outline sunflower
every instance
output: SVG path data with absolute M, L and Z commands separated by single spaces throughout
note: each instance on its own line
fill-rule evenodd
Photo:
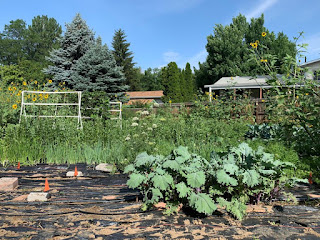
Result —
M 52 83 L 52 80 L 47 81 L 50 83 Z
M 32 100 L 34 103 L 37 99 L 38 98 L 33 98 Z
M 45 96 L 44 94 L 44 98 L 47 99 L 49 95 L 47 93 Z
M 260 43 L 259 40 L 256 40 L 256 43 L 259 44 Z
M 15 104 L 13 105 L 12 106 L 13 109 L 17 109 L 17 104 Z
M 252 46 L 253 48 L 257 48 L 258 44 L 257 43 L 253 43 Z
M 34 84 L 38 84 L 38 82 L 36 81 L 34 81 Z
M 24 81 L 23 84 L 25 86 L 28 84 Z
M 262 32 L 261 36 L 262 34 L 262 37 L 264 37 L 268 34 L 266 32 Z

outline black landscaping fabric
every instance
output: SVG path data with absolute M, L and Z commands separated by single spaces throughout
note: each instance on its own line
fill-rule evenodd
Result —
M 0 192 L 0 239 L 152 239 L 302 239 L 320 239 L 320 212 L 318 200 L 302 202 L 296 205 L 291 205 L 284 201 L 271 202 L 271 211 L 263 212 L 250 212 L 243 221 L 237 221 L 221 209 L 208 217 L 197 215 L 186 209 L 173 216 L 164 216 L 160 210 L 156 209 L 146 212 L 140 212 L 141 197 L 138 191 L 130 189 L 126 186 L 127 174 L 109 174 L 93 170 L 94 166 L 78 164 L 76 169 L 83 172 L 84 177 L 76 178 L 66 178 L 66 172 L 74 170 L 75 165 L 39 165 L 31 167 L 23 167 L 19 170 L 12 168 L 0 168 L 0 177 L 19 177 L 19 185 L 16 190 L 9 192 Z M 51 198 L 46 202 L 35 202 L 29 203 L 25 200 L 19 201 L 13 199 L 30 193 L 43 191 L 46 177 L 49 181 Z M 298 200 L 305 201 L 307 193 L 319 194 L 319 188 L 312 186 L 302 185 L 292 190 L 293 194 L 297 196 Z

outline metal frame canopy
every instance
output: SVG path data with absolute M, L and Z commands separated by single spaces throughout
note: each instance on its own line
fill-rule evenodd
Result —
M 212 99 L 212 90 L 216 90 L 237 89 L 260 89 L 260 93 L 263 89 L 274 88 L 274 86 L 269 85 L 267 82 L 270 78 L 270 76 L 261 76 L 253 77 L 247 76 L 239 77 L 241 76 L 237 76 L 235 77 L 223 77 L 219 79 L 216 83 L 209 85 L 204 85 L 204 88 L 209 88 L 209 100 L 211 103 Z M 287 87 L 302 87 L 305 85 L 303 84 L 298 84 L 296 85 L 285 86 Z M 281 77 L 281 75 L 277 76 L 280 82 L 282 82 Z M 275 87 L 280 87 L 281 86 L 277 86 Z
M 81 101 L 82 91 L 57 92 L 37 91 L 22 91 L 21 98 L 21 107 L 20 114 L 19 123 L 21 123 L 21 119 L 23 115 L 26 118 L 30 117 L 31 118 L 54 118 L 58 117 L 73 118 L 77 118 L 78 120 L 78 128 L 82 129 L 83 127 L 81 113 Z M 37 102 L 29 103 L 24 101 L 24 97 L 26 93 L 37 94 L 77 94 L 78 96 L 78 100 L 75 104 L 75 102 L 71 103 L 35 103 Z M 78 115 L 77 116 L 69 115 L 56 115 L 58 111 L 55 111 L 55 115 L 27 115 L 26 110 L 26 106 L 29 106 L 27 105 L 38 106 L 42 105 L 45 106 L 56 106 L 56 110 L 58 106 L 77 106 L 78 111 Z

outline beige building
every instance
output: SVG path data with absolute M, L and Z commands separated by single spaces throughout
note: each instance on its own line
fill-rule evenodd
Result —
M 306 74 L 306 78 L 309 79 L 320 80 L 320 59 L 315 59 L 317 60 L 314 60 L 304 63 L 299 66 L 308 68 L 308 70 Z

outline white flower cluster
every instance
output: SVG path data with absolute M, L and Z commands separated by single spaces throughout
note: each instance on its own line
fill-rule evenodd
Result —
M 137 117 L 133 117 L 132 121 L 133 120 L 134 121 L 138 121 L 140 119 Z
M 153 128 L 157 128 L 157 124 L 153 124 L 152 127 Z
M 130 125 L 134 127 L 140 125 L 138 123 L 134 122 Z
M 143 111 L 142 110 L 141 115 L 149 115 L 150 114 L 149 111 Z

